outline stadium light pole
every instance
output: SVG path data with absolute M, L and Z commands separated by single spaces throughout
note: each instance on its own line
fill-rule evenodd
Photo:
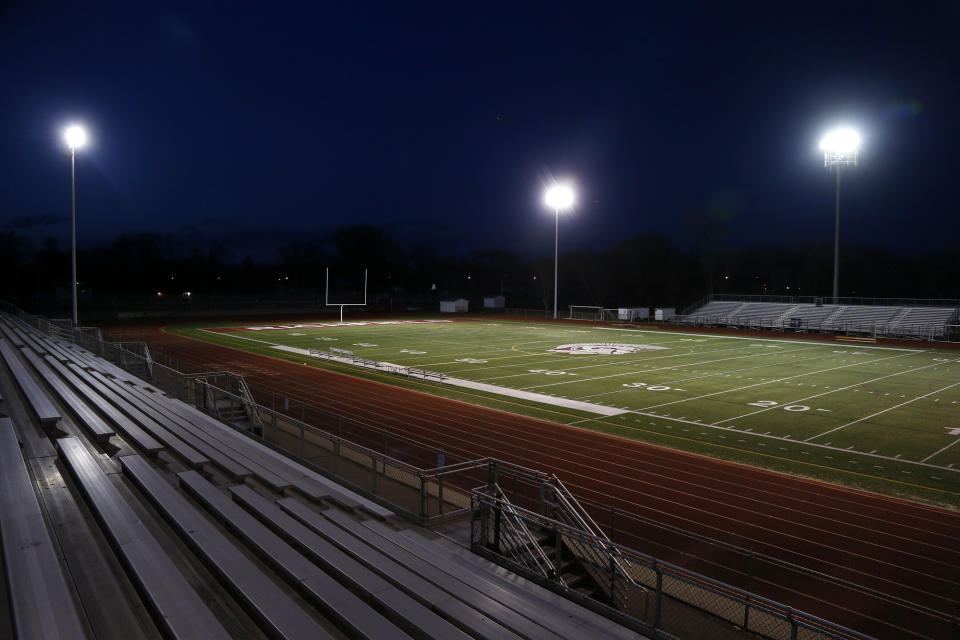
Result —
M 833 287 L 832 293 L 833 303 L 837 305 L 839 294 L 839 240 L 840 218 L 840 192 L 842 167 L 855 167 L 858 162 L 860 142 L 860 136 L 854 129 L 844 128 L 830 131 L 821 139 L 820 148 L 824 153 L 824 165 L 826 169 L 834 168 L 836 176 L 835 220 Z
M 64 138 L 71 151 L 71 189 L 72 203 L 71 228 L 72 248 L 71 255 L 72 269 L 71 273 L 72 283 L 72 322 L 74 328 L 78 326 L 77 278 L 76 259 L 76 209 L 75 166 L 75 154 L 77 149 L 81 148 L 86 144 L 87 138 L 85 130 L 77 125 L 71 125 L 64 132 Z
M 555 184 L 548 188 L 545 194 L 544 200 L 546 205 L 554 209 L 555 213 L 555 257 L 554 282 L 555 286 L 554 295 L 553 319 L 558 319 L 558 246 L 559 224 L 559 214 L 561 210 L 566 210 L 572 207 L 575 199 L 574 192 L 569 186 L 561 184 Z

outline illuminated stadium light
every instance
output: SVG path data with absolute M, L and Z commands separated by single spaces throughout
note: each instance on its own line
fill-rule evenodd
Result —
M 565 210 L 571 208 L 575 198 L 573 190 L 569 186 L 558 184 L 547 189 L 544 200 L 546 205 L 555 210 Z
M 844 167 L 854 167 L 858 165 L 861 136 L 856 130 L 849 128 L 840 128 L 828 132 L 821 140 L 819 147 L 824 153 L 824 168 L 834 169 L 836 174 L 835 221 L 834 256 L 833 285 L 832 296 L 834 304 L 838 303 L 839 289 L 839 248 L 841 172 Z
M 830 131 L 822 138 L 819 146 L 824 153 L 825 167 L 840 166 L 855 166 L 858 161 L 859 150 L 861 142 L 861 138 L 858 132 L 849 128 L 843 128 Z
M 558 245 L 559 223 L 559 211 L 571 208 L 575 200 L 575 195 L 572 188 L 563 184 L 554 184 L 545 191 L 544 203 L 555 211 L 555 258 L 554 281 L 555 285 L 554 294 L 554 303 L 553 318 L 557 320 L 558 314 L 557 306 L 558 304 Z
M 71 229 L 72 242 L 71 263 L 72 314 L 72 322 L 74 327 L 78 326 L 77 280 L 76 257 L 76 205 L 75 154 L 76 150 L 86 145 L 87 141 L 87 134 L 83 127 L 76 125 L 70 125 L 64 130 L 63 137 L 70 150 L 71 156 L 71 198 L 72 202 Z
M 71 150 L 82 148 L 87 143 L 87 135 L 85 130 L 79 125 L 71 125 L 64 130 L 64 139 Z

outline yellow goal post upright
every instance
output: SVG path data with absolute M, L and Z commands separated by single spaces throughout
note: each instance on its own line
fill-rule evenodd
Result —
M 329 296 L 330 290 L 329 267 L 326 267 L 325 290 L 325 306 L 330 307 L 340 307 L 340 322 L 343 323 L 343 308 L 347 306 L 354 306 L 365 307 L 367 303 L 367 295 L 368 269 L 364 268 L 363 302 L 330 302 Z

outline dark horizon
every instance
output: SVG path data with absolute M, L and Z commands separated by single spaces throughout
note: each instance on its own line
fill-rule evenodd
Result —
M 454 257 L 479 249 L 502 249 L 530 257 L 552 254 L 553 214 L 540 203 L 544 183 L 568 177 L 579 187 L 576 211 L 561 220 L 560 250 L 603 249 L 632 234 L 659 233 L 687 252 L 707 242 L 722 250 L 832 243 L 834 182 L 816 145 L 823 131 L 837 123 L 859 126 L 865 139 L 861 164 L 844 182 L 841 206 L 842 245 L 874 245 L 908 255 L 951 247 L 960 233 L 960 217 L 954 214 L 951 177 L 957 137 L 960 4 L 946 1 L 911 7 L 881 3 L 812 4 L 796 7 L 698 3 L 664 6 L 617 3 L 415 5 L 380 3 L 331 7 L 314 4 L 242 7 L 206 2 L 174 7 L 154 2 L 127 6 L 9 3 L 0 8 L 0 70 L 7 81 L 2 130 L 0 230 L 69 244 L 69 165 L 60 136 L 62 126 L 78 120 L 90 128 L 91 146 L 77 153 L 79 247 L 102 246 L 118 235 L 152 232 L 223 245 L 235 255 L 267 260 L 296 239 L 315 242 L 348 223 L 386 228 L 404 247 L 427 246 Z

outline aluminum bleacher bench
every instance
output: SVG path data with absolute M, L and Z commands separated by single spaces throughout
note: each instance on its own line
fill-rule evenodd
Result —
M 294 585 L 329 618 L 337 621 L 338 626 L 365 640 L 377 640 L 384 638 L 409 639 L 409 636 L 329 575 L 267 527 L 194 471 L 178 473 L 181 486 L 260 556 L 281 575 Z
M 15 332 L 11 326 L 5 323 L 0 323 L 0 330 L 13 345 L 18 348 L 19 348 L 25 345 L 21 336 Z
M 515 581 L 504 580 L 494 572 L 476 565 L 470 565 L 458 562 L 451 552 L 412 531 L 401 532 L 390 528 L 384 523 L 372 520 L 350 525 L 357 535 L 363 535 L 365 529 L 374 536 L 380 536 L 463 582 L 473 586 L 489 596 L 529 618 L 536 620 L 559 636 L 573 640 L 594 640 L 637 639 L 637 634 L 563 598 L 530 583 L 519 588 Z M 565 616 L 547 615 L 555 612 L 559 605 L 566 605 Z M 554 595 L 554 599 L 547 601 L 539 597 L 539 593 Z M 371 544 L 378 545 L 376 538 L 372 538 Z
M 238 598 L 269 635 L 289 640 L 332 640 L 332 636 L 315 620 L 302 609 L 266 574 L 262 571 L 229 539 L 141 456 L 119 457 L 125 471 L 164 514 L 169 522 Z
M 86 497 L 112 545 L 121 558 L 129 576 L 155 617 L 158 626 L 174 638 L 197 640 L 209 638 L 228 639 L 229 635 L 179 570 L 117 488 L 77 438 L 60 438 L 57 443 L 68 468 Z
M 266 473 L 270 473 L 282 479 L 283 487 L 291 487 L 310 498 L 315 500 L 325 498 L 346 509 L 364 508 L 378 517 L 384 517 L 384 511 L 388 514 L 393 513 L 367 500 L 352 496 L 346 490 L 338 488 L 333 482 L 326 481 L 310 473 L 286 455 L 276 452 L 246 435 L 185 403 L 174 402 L 170 405 L 181 415 L 189 415 L 192 424 L 220 443 L 221 447 L 240 453 L 250 462 L 251 468 L 255 465 Z
M 70 364 L 70 368 L 78 375 L 85 375 L 88 383 L 96 391 L 102 395 L 112 404 L 132 419 L 155 439 L 160 441 L 170 450 L 175 452 L 191 466 L 198 467 L 210 462 L 207 457 L 179 438 L 147 415 L 149 409 L 129 402 L 111 386 L 102 374 L 93 370 L 85 373 L 77 365 Z
M 246 485 L 229 488 L 233 499 L 317 564 L 362 596 L 379 610 L 415 635 L 442 640 L 466 640 L 467 636 L 456 627 L 355 559 L 323 538 L 287 513 L 274 502 L 265 498 Z
M 476 575 L 467 575 L 464 580 L 440 569 L 403 546 L 385 537 L 378 536 L 358 522 L 341 513 L 332 510 L 323 513 L 323 517 L 366 544 L 391 558 L 448 593 L 494 619 L 521 636 L 532 640 L 562 637 L 569 638 L 578 638 L 578 636 L 560 635 L 558 629 L 544 627 L 539 623 L 549 624 L 551 617 L 536 615 L 543 612 L 531 611 L 529 599 L 516 597 L 511 594 L 501 593 L 499 600 L 487 593 L 488 585 Z
M 135 387 L 107 378 L 98 372 L 91 372 L 92 376 L 121 398 L 127 401 L 172 435 L 176 439 L 183 442 L 202 457 L 196 467 L 211 461 L 236 480 L 240 480 L 251 475 L 251 470 L 233 459 L 226 453 L 197 436 L 195 428 L 173 419 L 165 411 L 159 411 L 153 401 L 137 393 Z
M 83 624 L 70 592 L 69 583 L 61 567 L 55 545 L 46 526 L 33 484 L 28 473 L 12 423 L 9 418 L 0 418 L 0 530 L 13 624 L 18 640 L 67 640 L 86 637 Z
M 21 352 L 52 389 L 77 417 L 79 421 L 92 435 L 97 440 L 107 440 L 115 435 L 115 429 L 111 426 L 85 402 L 70 389 L 68 385 L 53 372 L 43 359 L 26 346 Z
M 105 397 L 96 392 L 86 381 L 87 377 L 86 372 L 82 370 L 78 373 L 68 368 L 58 361 L 55 357 L 49 355 L 44 358 L 49 365 L 81 395 L 85 398 L 111 421 L 127 437 L 131 439 L 138 448 L 148 455 L 154 456 L 165 447 L 112 405 Z
M 520 620 L 517 615 L 505 607 L 488 599 L 477 591 L 468 595 L 466 602 L 458 595 L 451 594 L 428 577 L 420 574 L 415 567 L 410 567 L 387 553 L 368 544 L 295 499 L 285 498 L 276 503 L 311 530 L 371 569 L 472 636 L 486 640 L 510 639 L 523 637 L 529 640 L 552 637 L 529 620 Z M 528 633 L 519 634 L 514 631 L 515 625 L 525 626 Z
M 55 425 L 62 419 L 59 411 L 54 405 L 48 395 L 41 388 L 30 374 L 14 351 L 5 340 L 0 339 L 0 353 L 10 369 L 12 374 L 38 419 L 42 425 Z

